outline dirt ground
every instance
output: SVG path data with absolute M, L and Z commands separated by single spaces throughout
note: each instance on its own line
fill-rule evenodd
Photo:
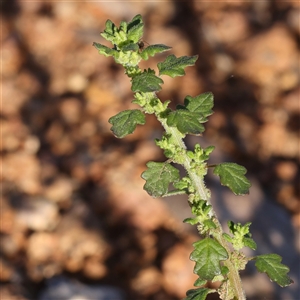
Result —
M 152 141 L 162 133 L 158 123 L 150 116 L 146 125 L 138 127 L 135 133 L 121 140 L 112 135 L 108 119 L 120 111 L 133 106 L 130 85 L 121 68 L 110 59 L 100 56 L 92 46 L 93 42 L 104 42 L 99 34 L 104 28 L 105 20 L 110 19 L 117 24 L 122 20 L 129 20 L 137 14 L 142 14 L 145 24 L 144 41 L 149 44 L 162 43 L 172 47 L 172 53 L 176 55 L 200 55 L 195 67 L 187 68 L 187 76 L 174 79 L 164 77 L 165 84 L 159 95 L 162 100 L 171 99 L 175 104 L 182 103 L 185 96 L 213 91 L 215 99 L 214 114 L 210 117 L 203 137 L 193 137 L 186 140 L 190 148 L 196 142 L 217 147 L 211 164 L 227 160 L 244 165 L 253 184 L 249 196 L 239 197 L 229 196 L 226 189 L 219 188 L 210 175 L 206 184 L 212 188 L 212 196 L 221 220 L 227 212 L 234 221 L 253 221 L 254 237 L 262 246 L 261 253 L 267 251 L 282 254 L 284 262 L 291 268 L 294 286 L 279 290 L 263 276 L 258 278 L 253 269 L 244 272 L 245 288 L 250 300 L 271 299 L 285 300 L 300 299 L 298 271 L 300 246 L 298 233 L 300 228 L 299 141 L 300 100 L 299 75 L 300 8 L 299 1 L 160 1 L 154 2 L 106 1 L 26 1 L 2 0 L 1 15 L 1 86 L 1 191 L 0 213 L 1 255 L 0 262 L 1 300 L 51 300 L 76 299 L 69 296 L 48 296 L 49 288 L 54 279 L 88 288 L 110 287 L 118 295 L 105 298 L 82 292 L 82 299 L 171 300 L 182 299 L 197 277 L 192 272 L 194 265 L 189 259 L 193 242 L 199 238 L 192 228 L 182 225 L 182 220 L 189 216 L 189 208 L 185 198 L 153 199 L 143 190 L 144 181 L 139 177 L 149 160 L 163 160 L 163 155 Z M 154 67 L 164 56 L 149 59 L 150 67 Z

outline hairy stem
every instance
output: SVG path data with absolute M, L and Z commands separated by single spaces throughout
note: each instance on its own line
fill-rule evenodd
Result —
M 246 298 L 242 286 L 241 278 L 237 269 L 232 262 L 230 256 L 231 251 L 226 240 L 223 237 L 223 229 L 219 221 L 215 212 L 212 207 L 211 213 L 216 227 L 217 227 L 213 234 L 213 236 L 226 250 L 229 256 L 229 258 L 223 264 L 229 269 L 228 278 L 231 287 L 235 296 L 239 300 L 245 300 Z M 192 169 L 190 165 L 190 158 L 185 154 L 183 165 L 189 176 L 197 192 L 201 199 L 206 200 L 210 205 L 210 194 L 205 186 L 203 178 L 200 178 Z M 182 149 L 186 149 L 185 143 L 180 136 L 176 128 L 169 127 L 163 120 L 159 120 L 166 131 L 166 132 L 171 134 L 175 139 L 177 146 L 181 147 Z
M 223 237 L 223 229 L 212 206 L 211 216 L 214 221 L 216 228 L 211 234 L 226 250 L 229 256 L 229 257 L 225 262 L 224 260 L 224 265 L 229 269 L 229 273 L 227 274 L 230 288 L 232 289 L 236 299 L 241 300 L 245 300 L 245 294 L 242 287 L 242 284 L 238 270 L 236 268 L 232 262 L 230 257 L 231 251 L 226 240 Z M 195 172 L 191 166 L 191 160 L 186 154 L 182 154 L 183 156 L 183 165 L 192 182 L 197 194 L 199 195 L 200 199 L 207 201 L 211 206 L 210 197 L 210 192 L 205 186 L 204 180 Z M 160 117 L 161 110 L 159 108 L 155 114 L 158 120 L 166 131 L 166 133 L 173 137 L 174 145 L 183 150 L 186 150 L 186 146 L 178 129 L 174 127 L 168 126 L 165 118 Z M 153 97 L 155 98 L 161 103 L 156 94 L 157 93 L 153 93 Z

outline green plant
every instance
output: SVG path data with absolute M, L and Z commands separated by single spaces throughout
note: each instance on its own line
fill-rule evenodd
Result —
M 146 181 L 144 188 L 152 197 L 164 197 L 177 194 L 187 194 L 190 207 L 194 217 L 185 219 L 184 222 L 197 226 L 201 239 L 193 244 L 194 250 L 191 254 L 190 259 L 196 262 L 194 271 L 199 277 L 194 285 L 198 288 L 187 291 L 186 300 L 204 300 L 208 294 L 217 292 L 222 300 L 236 299 L 241 300 L 246 298 L 242 287 L 239 271 L 244 269 L 248 261 L 254 260 L 258 271 L 266 273 L 270 279 L 283 287 L 290 285 L 292 281 L 287 275 L 289 268 L 281 263 L 281 257 L 276 254 L 261 255 L 247 258 L 241 250 L 244 246 L 256 250 L 256 244 L 252 238 L 249 228 L 251 223 L 242 224 L 229 221 L 228 226 L 231 234 L 225 234 L 210 202 L 210 192 L 204 184 L 204 178 L 209 168 L 213 168 L 213 173 L 220 177 L 221 184 L 227 186 L 235 195 L 242 195 L 247 194 L 251 184 L 245 176 L 246 170 L 243 166 L 233 163 L 223 163 L 216 165 L 207 165 L 210 154 L 214 149 L 213 145 L 203 149 L 200 144 L 196 144 L 193 150 L 188 150 L 183 140 L 187 134 L 199 135 L 204 132 L 204 124 L 213 112 L 213 96 L 210 92 L 201 94 L 194 97 L 186 95 L 183 105 L 178 105 L 175 111 L 168 107 L 170 101 L 161 102 L 157 95 L 163 83 L 161 76 L 165 75 L 173 77 L 185 75 L 184 67 L 195 65 L 198 56 L 187 56 L 177 57 L 170 55 L 163 61 L 158 64 L 158 76 L 153 69 L 141 70 L 138 65 L 141 60 L 148 60 L 150 56 L 169 50 L 168 46 L 161 44 L 150 45 L 144 48 L 141 41 L 144 25 L 141 16 L 137 15 L 129 22 L 121 22 L 119 28 L 108 19 L 102 37 L 113 44 L 112 49 L 97 42 L 93 44 L 99 52 L 107 57 L 112 56 L 116 63 L 123 65 L 126 75 L 130 78 L 134 95 L 133 103 L 139 105 L 140 109 L 125 110 L 110 118 L 109 123 L 113 124 L 111 129 L 116 137 L 122 138 L 133 132 L 138 124 L 145 125 L 145 114 L 154 114 L 163 127 L 165 131 L 161 139 L 155 143 L 163 150 L 167 160 L 163 162 L 148 162 L 146 171 L 142 173 L 142 178 Z M 221 281 L 219 289 L 212 289 L 205 287 L 208 281 Z M 186 171 L 186 176 L 180 178 L 179 171 L 174 164 L 182 165 Z

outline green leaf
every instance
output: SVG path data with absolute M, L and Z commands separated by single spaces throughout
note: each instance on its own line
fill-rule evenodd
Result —
M 113 43 L 114 44 L 116 44 L 116 40 L 115 33 L 117 29 L 115 25 L 111 20 L 107 20 L 105 25 L 105 29 L 103 33 L 101 33 L 101 36 L 107 40 Z
M 207 280 L 204 280 L 200 278 L 199 278 L 194 282 L 194 286 L 199 287 L 205 285 L 207 282 Z
M 101 54 L 102 54 L 106 56 L 106 57 L 113 56 L 114 56 L 119 53 L 115 50 L 98 43 L 94 42 L 93 45 L 98 51 L 100 55 Z
M 196 218 L 187 218 L 183 220 L 183 223 L 188 223 L 186 224 L 194 225 L 198 223 L 200 221 Z
M 232 192 L 236 195 L 243 195 L 249 193 L 249 189 L 251 185 L 249 181 L 244 175 L 247 171 L 245 167 L 239 165 L 234 163 L 222 163 L 218 165 L 214 169 L 213 173 L 219 176 L 220 178 L 221 184 L 226 186 L 230 188 Z
M 142 173 L 142 178 L 146 180 L 146 184 L 144 186 L 144 190 L 146 190 L 151 196 L 155 197 L 159 197 L 163 196 L 168 193 L 169 184 L 179 179 L 179 170 L 174 167 L 168 163 L 154 162 L 151 161 L 147 163 L 148 169 Z
M 251 238 L 249 237 L 244 237 L 243 241 L 245 246 L 248 247 L 253 250 L 256 250 L 257 246 L 256 242 Z
M 183 56 L 178 58 L 177 59 L 175 55 L 169 55 L 163 62 L 159 63 L 158 62 L 159 75 L 167 75 L 173 78 L 177 76 L 181 76 L 185 75 L 184 67 L 185 69 L 185 67 L 194 65 L 198 57 L 197 55 L 193 56 Z
M 221 268 L 221 272 L 223 276 L 227 275 L 229 272 L 229 270 L 227 266 L 222 266 Z
M 170 49 L 171 49 L 171 47 L 161 44 L 154 44 L 156 45 L 151 45 L 145 48 L 140 54 L 143 59 L 146 60 L 150 57 L 148 56 L 153 56 L 158 53 L 161 53 Z
M 194 289 L 188 290 L 186 294 L 188 296 L 183 300 L 205 300 L 207 295 L 212 292 L 212 290 L 207 288 L 197 288 L 199 289 Z
M 267 254 L 265 255 L 260 255 L 255 257 L 256 261 L 255 265 L 259 272 L 263 272 L 267 274 L 271 281 L 275 281 L 276 283 L 282 287 L 284 287 L 288 286 L 293 283 L 293 280 L 286 274 L 289 272 L 289 268 L 285 265 L 281 263 L 282 257 L 276 254 Z
M 121 51 L 125 52 L 128 51 L 138 51 L 139 47 L 138 46 L 136 43 L 132 43 L 131 41 L 129 42 L 127 42 L 119 44 L 119 49 L 120 47 Z
M 163 84 L 163 80 L 155 75 L 153 71 L 149 69 L 147 70 L 146 70 L 142 73 L 135 76 L 132 80 L 132 88 L 131 88 L 133 92 L 145 92 L 143 93 L 159 91 L 162 87 L 159 85 Z
M 176 127 L 181 133 L 185 134 L 189 133 L 190 134 L 194 134 L 196 135 L 201 133 L 204 132 L 205 128 L 204 127 L 201 123 L 201 115 L 199 119 L 199 113 L 195 112 L 191 112 L 187 110 L 183 109 L 179 109 L 175 111 L 170 113 L 167 118 L 167 123 L 169 126 Z
M 234 249 L 239 250 L 246 246 L 254 250 L 256 249 L 256 245 L 255 241 L 251 238 L 250 228 L 251 222 L 247 222 L 244 226 L 240 223 L 235 223 L 231 220 L 227 222 L 230 231 L 233 235 L 233 237 L 228 236 L 227 234 L 223 234 L 224 238 L 232 243 Z
M 212 109 L 213 105 L 213 94 L 209 92 L 198 95 L 195 97 L 187 96 L 184 101 L 184 106 L 178 105 L 176 111 L 170 113 L 167 118 L 167 125 L 176 127 L 180 132 L 184 134 L 199 134 L 205 131 L 205 127 L 201 124 L 207 122 L 207 117 L 213 113 Z M 208 154 L 214 149 L 209 149 L 206 151 L 210 151 Z
M 143 113 L 139 110 L 135 109 L 137 110 L 126 110 L 121 112 L 114 116 L 109 119 L 109 123 L 113 125 L 111 129 L 116 137 L 121 138 L 125 137 L 127 135 L 132 133 L 135 129 L 137 124 L 145 125 L 145 117 Z
M 204 220 L 203 223 L 204 226 L 209 229 L 216 229 L 216 224 L 210 219 L 206 219 L 208 220 Z
M 127 24 L 127 38 L 135 43 L 139 43 L 137 42 L 142 38 L 143 34 L 143 29 L 144 25 L 142 20 L 142 16 L 139 14 L 132 19 L 132 21 Z
M 213 95 L 211 92 L 207 92 L 199 95 L 195 97 L 187 96 L 184 100 L 184 104 L 186 108 L 187 109 L 192 112 L 197 112 L 204 116 L 205 118 L 213 113 L 212 109 L 214 104 L 213 101 Z
M 221 274 L 221 268 L 220 261 L 228 259 L 228 255 L 226 250 L 216 241 L 210 238 L 206 238 L 193 244 L 195 250 L 191 254 L 190 259 L 196 262 L 195 266 L 194 271 L 200 278 L 207 280 L 212 280 L 216 276 Z

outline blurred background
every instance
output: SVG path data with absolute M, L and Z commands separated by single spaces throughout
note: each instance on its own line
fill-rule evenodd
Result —
M 164 76 L 165 83 L 159 97 L 163 100 L 171 99 L 174 105 L 183 102 L 184 96 L 210 91 L 215 95 L 214 114 L 210 117 L 203 137 L 191 137 L 185 140 L 190 148 L 198 141 L 204 146 L 213 145 L 217 146 L 209 163 L 232 161 L 246 166 L 252 185 L 249 196 L 237 197 L 219 185 L 218 180 L 209 173 L 207 184 L 212 190 L 212 199 L 223 225 L 229 217 L 236 222 L 252 222 L 253 237 L 259 245 L 256 254 L 274 252 L 283 256 L 283 263 L 290 267 L 294 285 L 284 289 L 279 288 L 263 274 L 258 274 L 251 262 L 242 275 L 249 300 L 271 299 L 285 300 L 300 299 L 299 286 L 299 229 L 300 225 L 299 202 L 299 66 L 300 6 L 298 1 L 159 1 L 153 2 L 107 1 L 36 1 L 8 0 L 1 2 L 1 55 L 2 73 L 1 134 L 2 195 L 0 205 L 1 230 L 0 287 L 2 300 L 104 300 L 175 300 L 183 298 L 187 289 L 191 289 L 196 278 L 192 271 L 195 264 L 188 260 L 193 244 L 199 237 L 192 226 L 183 225 L 182 220 L 191 214 L 185 197 L 153 199 L 142 189 L 144 182 L 140 177 L 148 160 L 163 160 L 162 152 L 154 145 L 153 139 L 161 136 L 162 131 L 158 123 L 150 116 L 144 126 L 138 127 L 135 133 L 120 141 L 111 134 L 108 118 L 120 111 L 134 106 L 129 102 L 133 99 L 129 82 L 122 69 L 111 59 L 100 56 L 92 46 L 92 42 L 104 42 L 99 34 L 104 28 L 106 20 L 110 19 L 118 25 L 121 20 L 129 21 L 137 14 L 142 14 L 145 24 L 144 41 L 149 44 L 162 43 L 172 47 L 172 51 L 176 56 L 199 55 L 196 66 L 187 68 L 187 76 L 173 79 Z M 166 55 L 149 59 L 150 66 L 154 68 Z M 219 299 L 213 295 L 209 299 Z

